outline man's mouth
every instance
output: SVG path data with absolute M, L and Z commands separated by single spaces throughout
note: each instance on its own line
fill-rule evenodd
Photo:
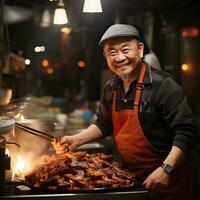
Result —
M 118 69 L 122 71 L 125 71 L 128 67 L 128 65 L 124 65 L 122 66 L 117 66 Z
M 121 69 L 125 68 L 130 64 L 128 63 L 126 64 L 116 65 L 116 67 Z

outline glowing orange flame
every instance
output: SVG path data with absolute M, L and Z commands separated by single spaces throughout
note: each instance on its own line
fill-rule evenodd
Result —
M 15 167 L 15 170 L 16 174 L 25 172 L 28 168 L 28 164 L 27 163 L 21 156 L 17 156 Z
M 30 168 L 27 161 L 25 159 L 24 160 L 22 156 L 18 155 L 16 158 L 16 160 L 13 165 L 12 174 L 12 180 L 17 179 L 24 179 L 24 177 L 27 172 Z
M 10 155 L 9 149 L 7 147 L 5 153 L 5 154 Z

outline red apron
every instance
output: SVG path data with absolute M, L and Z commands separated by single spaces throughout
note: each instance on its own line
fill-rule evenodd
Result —
M 133 109 L 127 109 L 119 111 L 116 111 L 116 98 L 118 92 L 114 91 L 113 103 L 112 112 L 112 116 L 114 132 L 114 138 L 119 152 L 121 156 L 123 162 L 126 167 L 134 172 L 136 176 L 145 180 L 150 173 L 160 166 L 166 158 L 167 154 L 159 151 L 152 147 L 152 146 L 145 137 L 138 118 L 138 108 L 141 92 L 143 88 L 143 82 L 145 71 L 145 66 L 143 63 L 141 70 L 138 82 L 136 86 L 136 91 Z M 189 180 L 191 180 L 189 173 L 186 163 L 184 163 L 180 166 L 180 170 L 175 170 L 178 172 L 172 176 L 170 186 L 159 197 L 153 196 L 152 200 L 160 199 L 171 200 L 191 200 L 193 199 L 190 185 Z

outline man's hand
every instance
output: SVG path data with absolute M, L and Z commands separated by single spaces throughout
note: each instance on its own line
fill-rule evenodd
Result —
M 151 173 L 146 179 L 143 183 L 143 184 L 145 188 L 146 189 L 153 192 L 159 192 L 161 191 L 169 185 L 170 177 L 170 175 L 165 172 L 164 171 L 162 168 L 163 167 L 159 167 Z
M 56 151 L 57 154 L 59 154 L 63 153 L 67 151 L 76 151 L 77 148 L 79 143 L 78 142 L 78 138 L 75 137 L 77 136 L 65 136 L 63 137 L 59 140 L 55 139 L 51 142 L 53 146 Z
M 57 154 L 61 154 L 67 151 L 68 151 L 67 144 L 66 146 L 61 144 L 60 140 L 56 139 L 54 139 L 51 143 L 53 146 Z
M 93 140 L 95 140 L 100 138 L 104 135 L 103 134 L 99 128 L 96 125 L 92 124 L 86 129 L 85 129 L 78 134 L 71 136 L 65 136 L 60 139 L 61 140 L 56 140 L 52 141 L 52 144 L 58 154 L 69 150 L 70 151 L 76 151 L 76 150 L 79 146 L 89 142 Z

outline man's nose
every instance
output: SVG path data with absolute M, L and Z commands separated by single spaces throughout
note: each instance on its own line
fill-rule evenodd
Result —
M 118 52 L 116 56 L 116 61 L 119 62 L 124 60 L 125 59 L 125 55 L 121 52 Z

